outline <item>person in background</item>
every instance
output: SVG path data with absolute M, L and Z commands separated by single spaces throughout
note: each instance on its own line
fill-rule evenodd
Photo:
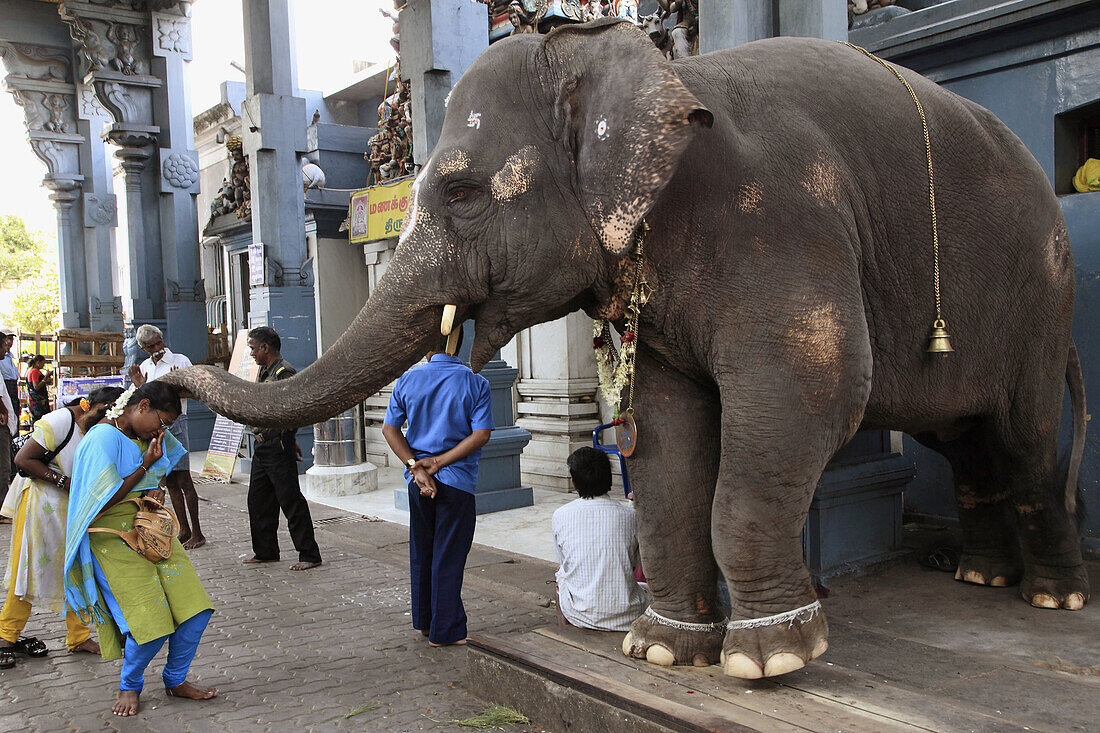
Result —
M 640 566 L 634 506 L 617 501 L 608 496 L 612 483 L 610 462 L 607 454 L 593 447 L 581 447 L 568 456 L 568 465 L 572 482 L 580 498 L 558 508 L 552 515 L 552 527 L 559 567 L 556 573 L 560 613 L 572 626 L 611 631 L 625 631 L 645 610 L 649 602 L 648 593 L 636 582 L 634 568 Z
M 10 464 L 13 437 L 18 434 L 18 415 L 5 389 L 0 392 L 0 482 L 2 482 L 2 491 L 0 491 L 0 501 L 4 500 L 9 489 Z M 9 517 L 0 516 L 0 524 L 11 524 L 13 520 Z
M 292 430 L 250 428 L 255 440 L 247 500 L 254 556 L 242 561 L 247 564 L 273 562 L 279 559 L 277 532 L 280 507 L 286 517 L 289 532 L 300 560 L 290 568 L 294 571 L 306 570 L 322 565 L 322 560 L 316 541 L 308 504 L 301 492 L 296 464 L 300 453 Z M 248 332 L 248 345 L 253 359 L 260 367 L 258 382 L 272 382 L 290 378 L 296 371 L 281 355 L 281 340 L 276 330 L 262 325 Z
M 103 660 L 123 658 L 119 687 L 112 711 L 117 716 L 137 715 L 146 667 L 168 640 L 168 652 L 162 678 L 167 695 L 203 701 L 217 696 L 217 690 L 188 682 L 187 676 L 201 637 L 212 614 L 212 604 L 178 538 L 172 538 L 170 555 L 154 564 L 113 532 L 128 532 L 134 525 L 138 506 L 132 499 L 141 493 L 163 502 L 165 493 L 157 487 L 162 477 L 177 464 L 185 451 L 167 429 L 182 411 L 178 393 L 161 381 L 152 381 L 140 387 L 131 386 L 114 403 L 101 423 L 90 430 L 78 446 L 70 484 L 64 563 L 66 605 L 83 618 L 95 618 Z
M 34 605 L 58 613 L 64 609 L 63 577 L 66 519 L 69 483 L 77 447 L 86 433 L 102 419 L 108 408 L 124 392 L 120 387 L 106 387 L 94 391 L 88 397 L 49 413 L 37 422 L 29 439 L 14 458 L 23 474 L 13 486 L 0 511 L 0 515 L 15 519 L 9 554 L 6 600 L 0 613 L 0 670 L 14 666 L 16 653 L 39 658 L 48 654 L 45 644 L 33 637 L 20 637 Z M 74 612 L 68 611 L 65 616 L 67 630 L 66 645 L 70 652 L 100 653 L 99 645 L 90 638 L 90 629 Z
M 17 336 L 15 331 L 10 327 L 4 326 L 0 330 L 0 373 L 4 381 L 4 385 L 17 415 L 20 411 L 20 403 L 18 391 L 19 370 L 11 351 Z
M 467 616 L 460 597 L 466 560 L 472 545 L 476 518 L 475 494 L 481 448 L 487 443 L 494 427 L 489 383 L 483 376 L 477 375 L 457 357 L 447 354 L 445 337 L 427 354 L 428 362 L 411 368 L 395 383 L 381 431 L 392 451 L 407 467 L 410 519 L 410 565 L 413 627 L 426 636 L 431 647 L 467 644 Z M 409 427 L 403 435 L 400 429 L 407 421 Z M 461 348 L 461 334 L 454 350 Z
M 50 411 L 48 387 L 53 376 L 43 371 L 46 361 L 44 355 L 38 354 L 31 358 L 26 376 L 28 391 L 28 404 L 33 420 L 37 420 Z
M 180 524 L 179 539 L 185 549 L 190 550 L 203 546 L 207 541 L 201 529 L 199 519 L 199 500 L 190 472 L 189 456 L 185 454 L 180 463 L 172 468 L 165 480 L 174 509 Z M 176 369 L 192 366 L 192 362 L 186 355 L 171 352 L 166 346 L 160 329 L 150 324 L 143 324 L 136 329 L 135 338 L 138 346 L 150 357 L 139 365 L 132 365 L 129 370 L 131 381 L 139 386 L 156 379 Z M 181 404 L 181 413 L 169 429 L 185 450 L 190 451 L 187 428 L 187 399 L 182 399 Z

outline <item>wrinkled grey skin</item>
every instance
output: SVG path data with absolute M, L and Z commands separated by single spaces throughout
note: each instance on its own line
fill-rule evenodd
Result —
M 168 377 L 217 411 L 243 423 L 287 427 L 324 420 L 375 392 L 423 356 L 438 329 L 443 303 L 453 303 L 477 324 L 471 364 L 479 368 L 520 329 L 581 309 L 593 316 L 621 319 L 632 281 L 634 235 L 644 217 L 652 229 L 646 241 L 646 274 L 655 291 L 643 313 L 637 367 L 639 446 L 632 461 L 643 560 L 660 617 L 689 623 L 719 622 L 714 590 L 719 570 L 730 585 L 734 620 L 766 617 L 810 604 L 816 599 L 798 542 L 813 491 L 827 461 L 860 427 L 904 430 L 946 455 L 954 468 L 961 523 L 967 537 L 959 577 L 986 586 L 1019 583 L 1023 597 L 1038 606 L 1080 608 L 1090 596 L 1065 490 L 1056 476 L 1056 438 L 1068 374 L 1076 423 L 1070 485 L 1075 485 L 1084 431 L 1080 370 L 1069 334 L 1074 294 L 1072 257 L 1060 208 L 1040 167 L 1017 138 L 989 112 L 906 70 L 927 112 L 934 152 L 945 316 L 957 352 L 946 359 L 924 353 L 934 310 L 926 161 L 919 118 L 905 88 L 887 70 L 847 46 L 810 39 L 775 39 L 670 63 L 629 23 L 599 22 L 506 39 L 484 52 L 451 94 L 441 139 L 415 185 L 415 200 L 393 262 L 359 317 L 333 349 L 292 379 L 264 386 L 243 383 L 216 369 L 188 369 Z M 801 666 L 827 648 L 825 614 L 754 628 L 681 629 L 643 615 L 623 642 L 625 652 L 662 664 L 724 663 L 727 674 L 747 678 L 776 675 Z

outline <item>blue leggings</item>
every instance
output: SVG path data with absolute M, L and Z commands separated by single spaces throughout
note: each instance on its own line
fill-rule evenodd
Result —
M 212 610 L 208 609 L 193 616 L 180 624 L 172 634 L 152 640 L 144 644 L 138 644 L 130 634 L 126 635 L 119 690 L 132 691 L 142 692 L 145 669 L 162 647 L 167 638 L 169 642 L 168 654 L 162 675 L 163 682 L 166 689 L 176 687 L 185 681 L 191 664 L 197 651 L 198 644 L 212 614 Z

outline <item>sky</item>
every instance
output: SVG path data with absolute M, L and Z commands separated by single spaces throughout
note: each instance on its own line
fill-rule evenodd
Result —
M 388 42 L 393 24 L 379 13 L 379 8 L 393 9 L 393 0 L 290 0 L 293 14 L 300 89 L 330 90 L 352 74 L 352 60 L 387 63 L 392 60 L 393 52 Z M 245 63 L 242 9 L 242 0 L 199 0 L 192 5 L 193 60 L 189 65 L 190 100 L 192 117 L 219 102 L 219 84 L 225 80 L 244 81 L 244 75 L 229 65 L 231 61 Z M 46 189 L 39 184 L 46 173 L 45 165 L 35 156 L 26 140 L 23 111 L 7 93 L 0 93 L 0 140 L 4 140 L 5 176 L 0 177 L 0 213 L 21 215 L 30 230 L 42 230 L 50 242 L 56 241 L 56 217 Z

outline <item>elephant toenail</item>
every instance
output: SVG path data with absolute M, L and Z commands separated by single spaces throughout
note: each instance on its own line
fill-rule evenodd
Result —
M 763 671 L 759 664 L 758 664 L 743 653 L 738 652 L 733 654 L 728 655 L 723 664 L 723 669 L 726 675 L 742 679 L 758 679 L 763 677 Z
M 795 654 L 787 652 L 780 652 L 771 656 L 766 663 L 763 672 L 764 676 L 769 677 L 782 675 L 801 668 L 805 666 L 805 661 L 799 656 Z
M 711 665 L 711 663 L 705 654 L 699 653 L 694 656 L 693 661 L 693 666 L 700 667 L 706 667 Z
M 621 647 L 624 654 L 629 657 L 632 657 L 633 645 L 633 636 L 632 632 L 628 632 L 624 637 Z
M 826 639 L 820 639 L 814 647 L 809 658 L 815 659 L 823 654 L 828 648 L 828 643 Z
M 963 580 L 963 576 L 962 574 L 963 572 L 961 567 L 960 567 L 956 569 L 955 577 L 954 575 L 955 580 L 961 581 Z
M 1005 587 L 1009 585 L 1008 580 L 1005 576 L 996 576 L 990 581 L 990 586 L 997 587 Z
M 1065 600 L 1062 607 L 1069 610 L 1081 610 L 1085 604 L 1085 597 L 1080 593 L 1071 593 Z
M 645 658 L 649 662 L 661 666 L 672 666 L 675 662 L 675 658 L 672 651 L 662 645 L 654 644 L 646 652 Z
M 983 574 L 977 571 L 971 570 L 967 570 L 964 574 L 964 579 L 965 581 L 973 584 L 986 585 L 986 580 Z
M 1044 593 L 1037 593 L 1031 597 L 1030 602 L 1032 606 L 1040 608 L 1056 609 L 1059 608 L 1059 603 L 1051 595 Z

